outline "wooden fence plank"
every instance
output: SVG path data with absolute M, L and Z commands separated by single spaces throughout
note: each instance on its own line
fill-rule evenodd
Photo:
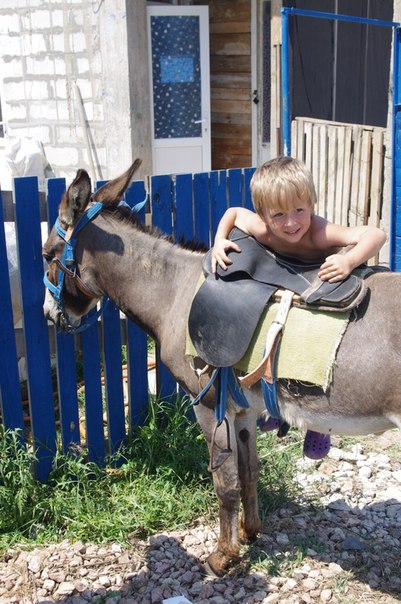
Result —
M 85 389 L 85 413 L 86 443 L 88 450 L 89 459 L 104 467 L 106 454 L 105 447 L 103 412 L 103 401 L 101 383 L 101 376 L 100 341 L 97 322 L 82 332 L 81 336 L 83 359 L 83 365 Z M 91 313 L 97 312 L 94 308 Z
M 194 238 L 194 220 L 192 198 L 193 200 L 193 181 L 192 174 L 181 174 L 176 176 L 176 181 L 174 191 L 174 234 L 177 241 L 182 237 L 187 240 L 190 240 Z
M 120 448 L 126 438 L 125 429 L 124 396 L 122 380 L 122 367 L 120 321 L 120 312 L 114 304 L 110 301 L 106 307 L 101 317 L 102 333 L 102 342 L 100 348 L 103 354 L 103 369 L 104 385 L 101 389 L 102 398 L 105 402 L 107 429 L 108 454 L 113 454 Z M 97 190 L 108 181 L 99 181 L 95 184 Z M 94 398 L 96 399 L 100 394 L 94 390 Z M 103 413 L 103 427 L 105 423 L 105 413 Z M 99 378 L 101 381 L 101 374 Z
M 336 129 L 328 127 L 328 149 L 327 172 L 327 196 L 326 217 L 331 222 L 335 222 L 336 187 L 335 189 L 336 182 L 336 178 L 335 178 L 337 166 L 337 134 Z
M 152 224 L 158 227 L 165 233 L 171 235 L 173 232 L 173 225 L 172 221 L 173 213 L 173 199 L 172 180 L 170 176 L 165 175 L 151 177 L 151 198 Z M 172 375 L 161 361 L 159 346 L 156 346 L 157 372 L 156 371 L 157 393 L 163 400 L 176 400 L 177 385 Z
M 228 201 L 229 207 L 237 206 L 242 207 L 244 198 L 243 191 L 243 176 L 241 168 L 234 168 L 227 171 L 228 181 Z
M 372 169 L 370 195 L 370 208 L 368 224 L 375 226 L 380 226 L 381 206 L 382 193 L 383 171 L 383 131 L 376 130 L 373 134 L 372 143 Z
M 245 168 L 244 171 L 244 194 L 245 196 L 244 201 L 244 205 L 247 209 L 254 210 L 251 196 L 250 183 L 250 182 L 255 171 L 255 168 Z
M 298 118 L 295 118 L 291 123 L 291 155 L 295 158 L 299 158 L 298 147 Z
M 53 331 L 55 335 L 56 345 L 56 359 L 58 391 L 60 415 L 62 444 L 63 452 L 66 453 L 70 448 L 72 444 L 80 444 L 79 419 L 77 388 L 77 377 L 75 351 L 75 342 L 74 335 L 66 333 L 62 333 L 53 326 Z M 47 200 L 48 206 L 48 224 L 51 229 L 57 217 L 58 208 L 62 195 L 65 190 L 65 179 L 49 179 Z
M 319 198 L 319 188 L 320 182 L 319 183 L 320 160 L 320 154 L 319 149 L 320 145 L 319 128 L 317 125 L 312 125 L 312 167 L 311 171 L 313 180 L 315 187 L 317 198 Z
M 208 247 L 211 245 L 210 236 L 210 214 L 209 191 L 209 173 L 200 173 L 194 175 L 193 190 L 194 215 L 195 223 L 195 236 L 196 240 L 203 243 Z
M 211 216 L 211 243 L 214 243 L 214 238 L 220 219 L 226 210 L 228 205 L 227 200 L 227 182 L 226 171 L 214 171 L 210 173 L 210 194 Z
M 363 130 L 362 135 L 362 150 L 361 159 L 360 182 L 359 189 L 358 212 L 358 224 L 367 224 L 368 216 L 368 208 L 370 184 L 371 162 L 371 146 L 372 132 L 367 130 Z
M 172 220 L 173 216 L 172 193 L 172 178 L 168 175 L 163 175 L 159 176 L 152 176 L 150 180 L 151 186 L 151 203 L 152 225 L 158 227 L 165 233 L 171 235 L 173 232 L 173 224 Z
M 334 222 L 337 224 L 342 224 L 343 206 L 344 201 L 343 196 L 344 172 L 344 165 L 346 161 L 345 150 L 345 127 L 339 126 L 336 129 L 337 136 L 336 159 L 336 169 L 334 177 L 335 179 L 335 194 L 334 217 Z
M 21 392 L 18 373 L 17 354 L 13 321 L 12 304 L 9 277 L 5 233 L 4 229 L 3 216 L 2 195 L 0 191 L 0 405 L 2 421 L 6 429 L 20 429 L 23 433 L 24 427 Z
M 343 191 L 342 213 L 341 224 L 345 225 L 349 225 L 349 209 L 351 194 L 351 180 L 352 158 L 352 135 L 353 131 L 352 127 L 345 126 L 344 145 L 344 162 Z
M 319 153 L 320 157 L 319 166 L 319 186 L 318 209 L 318 214 L 326 218 L 327 218 L 327 147 L 328 143 L 327 130 L 327 124 L 319 125 L 319 137 L 320 141 L 319 146 Z
M 147 349 L 148 337 L 145 331 L 128 319 L 126 325 L 127 357 L 128 374 L 127 378 L 128 412 L 131 431 L 134 426 L 143 424 L 147 415 L 148 401 L 148 353 Z M 142 181 L 134 181 L 125 194 L 125 201 L 132 208 L 138 203 L 144 200 L 146 195 L 145 183 Z M 145 221 L 145 206 L 138 214 L 139 219 L 143 224 Z
M 304 136 L 305 141 L 304 146 L 304 162 L 308 169 L 312 172 L 313 167 L 312 166 L 313 149 L 312 146 L 312 124 L 309 122 L 305 122 L 304 126 L 305 138 Z
M 109 302 L 103 314 L 102 320 L 103 328 L 103 340 L 102 345 L 104 360 L 104 385 L 106 394 L 107 408 L 107 415 L 109 446 L 109 451 L 112 455 L 119 449 L 124 442 L 126 436 L 125 423 L 124 400 L 122 369 L 122 345 L 120 329 L 120 312 L 115 305 Z
M 126 328 L 127 330 L 127 354 L 128 376 L 127 386 L 128 396 L 129 413 L 130 429 L 138 425 L 143 425 L 147 414 L 148 406 L 148 392 L 149 388 L 148 379 L 147 335 L 142 329 L 128 319 Z
M 51 469 L 56 447 L 56 436 L 54 406 L 50 361 L 50 354 L 47 325 L 43 312 L 43 269 L 38 187 L 36 176 L 14 179 L 17 247 L 18 253 L 22 297 L 23 323 L 25 340 L 31 422 L 33 440 L 39 462 L 37 466 L 37 473 L 40 480 L 46 480 Z
M 304 162 L 305 162 L 306 152 L 305 121 L 301 118 L 298 122 L 297 143 L 297 158 Z
M 355 226 L 358 222 L 358 211 L 359 189 L 361 154 L 362 132 L 361 127 L 354 127 L 354 147 L 352 159 L 351 186 L 351 194 L 349 216 L 349 226 Z

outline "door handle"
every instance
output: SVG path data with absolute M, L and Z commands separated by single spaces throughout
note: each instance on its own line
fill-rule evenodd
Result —
M 203 123 L 207 121 L 206 118 L 205 118 L 198 120 L 194 120 L 195 125 L 196 124 Z

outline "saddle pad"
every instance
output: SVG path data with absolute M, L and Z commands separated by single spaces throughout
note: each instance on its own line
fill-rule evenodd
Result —
M 278 358 L 277 371 L 277 378 L 294 380 L 311 383 L 321 387 L 325 390 L 331 383 L 333 367 L 337 350 L 348 324 L 351 311 L 341 312 L 328 312 L 291 307 L 283 332 Z M 260 362 L 263 356 L 267 330 L 276 316 L 279 304 L 275 302 L 269 305 L 262 315 L 251 341 L 248 349 L 236 368 L 247 373 L 253 370 Z

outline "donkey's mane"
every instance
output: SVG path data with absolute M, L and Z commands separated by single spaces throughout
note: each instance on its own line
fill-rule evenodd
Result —
M 158 227 L 152 226 L 148 226 L 142 223 L 136 213 L 131 211 L 127 206 L 116 206 L 114 202 L 103 202 L 104 207 L 102 213 L 104 215 L 108 215 L 112 218 L 130 226 L 140 231 L 148 234 L 156 238 L 165 240 L 184 249 L 196 252 L 205 252 L 209 249 L 203 243 L 199 242 L 194 239 L 190 240 L 186 240 L 181 236 L 177 241 L 173 236 L 164 234 Z

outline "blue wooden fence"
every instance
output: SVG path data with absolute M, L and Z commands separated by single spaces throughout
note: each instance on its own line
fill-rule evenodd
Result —
M 110 304 L 100 322 L 77 336 L 59 333 L 45 321 L 42 309 L 44 296 L 41 230 L 41 207 L 36 176 L 14 180 L 14 206 L 23 316 L 23 335 L 27 372 L 28 401 L 23 401 L 18 372 L 18 359 L 13 318 L 3 217 L 6 211 L 0 194 L 0 393 L 1 421 L 6 429 L 20 429 L 25 438 L 32 442 L 37 454 L 37 478 L 47 480 L 58 446 L 65 452 L 74 444 L 87 446 L 89 459 L 105 465 L 106 455 L 117 450 L 133 426 L 145 421 L 148 401 L 148 358 L 146 334 L 129 320 L 121 322 L 119 311 Z M 132 206 L 144 199 L 148 189 L 152 224 L 177 238 L 195 239 L 209 245 L 213 238 L 219 219 L 228 206 L 239 205 L 251 208 L 249 184 L 254 169 L 248 168 L 206 173 L 150 177 L 148 182 L 134 181 L 126 193 L 126 202 Z M 49 179 L 45 205 L 48 225 L 54 224 L 58 205 L 65 187 L 64 179 Z M 82 355 L 85 395 L 85 442 L 81 443 L 80 420 L 82 413 L 79 407 L 76 365 L 77 349 Z M 165 398 L 176 392 L 177 385 L 165 367 L 157 361 L 158 393 Z M 123 341 L 127 346 L 128 395 L 124 398 L 121 353 Z M 56 350 L 55 371 L 51 364 L 51 349 Z M 125 405 L 129 406 L 126 420 Z M 107 421 L 103 420 L 106 408 Z

